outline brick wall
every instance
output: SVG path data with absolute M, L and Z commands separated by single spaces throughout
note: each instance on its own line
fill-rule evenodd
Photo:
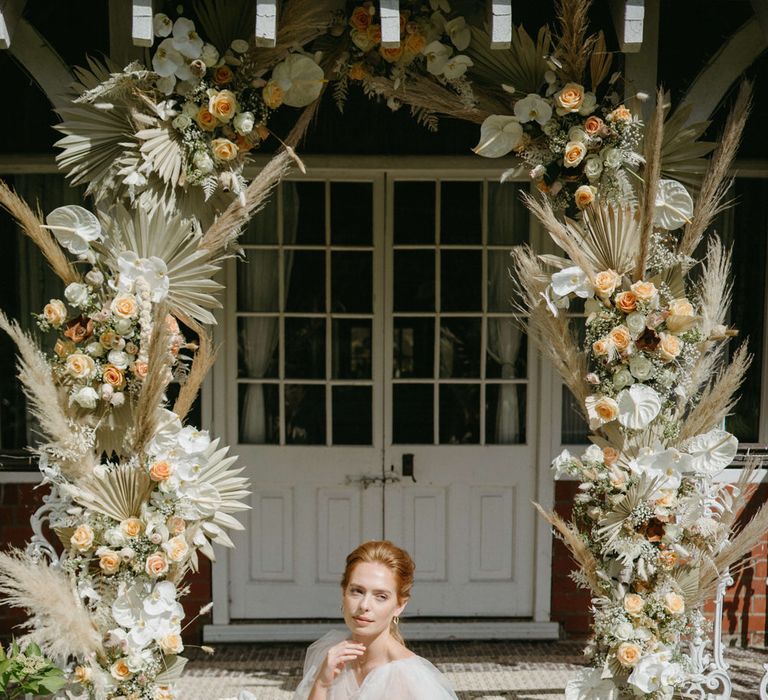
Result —
M 0 541 L 3 550 L 13 546 L 23 548 L 32 534 L 28 519 L 42 503 L 42 497 L 45 492 L 42 488 L 37 489 L 31 484 L 0 484 Z M 189 594 L 182 599 L 185 609 L 187 622 L 197 615 L 199 609 L 211 600 L 211 566 L 206 558 L 200 557 L 200 571 L 187 577 L 186 582 L 190 588 Z M 15 626 L 24 621 L 25 617 L 24 613 L 17 609 L 2 605 L 0 609 L 0 642 L 6 643 L 12 634 L 20 634 L 20 630 L 14 630 Z M 186 644 L 200 644 L 202 639 L 202 626 L 211 620 L 209 613 L 190 624 L 182 635 Z M 55 536 L 49 539 L 54 544 Z
M 765 646 L 768 642 L 768 626 L 766 620 L 766 578 L 768 574 L 767 548 L 768 538 L 767 532 L 761 544 L 752 552 L 756 564 L 734 577 L 734 584 L 728 591 L 725 600 L 723 618 L 723 638 L 745 646 Z M 589 609 L 590 597 L 588 592 L 578 589 L 568 575 L 575 565 L 562 542 L 553 538 L 552 620 L 560 622 L 567 636 L 575 637 L 586 636 L 589 632 Z M 555 495 L 555 508 L 562 517 L 569 519 L 578 483 L 570 481 L 556 482 Z M 768 497 L 768 485 L 761 485 L 753 495 L 739 521 L 745 522 Z M 711 603 L 706 610 L 711 614 L 715 609 Z

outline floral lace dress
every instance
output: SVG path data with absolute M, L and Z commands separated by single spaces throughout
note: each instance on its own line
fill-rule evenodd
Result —
M 328 700 L 414 700 L 456 700 L 457 696 L 447 681 L 433 664 L 419 656 L 412 656 L 405 659 L 393 661 L 378 667 L 371 671 L 359 685 L 352 668 L 345 668 L 335 680 L 327 695 Z M 347 633 L 334 629 L 315 642 L 308 648 L 305 660 L 303 680 L 295 692 L 292 700 L 307 700 L 319 670 L 329 649 L 348 637 Z

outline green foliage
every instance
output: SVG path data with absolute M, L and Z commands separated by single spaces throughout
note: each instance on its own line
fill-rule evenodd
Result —
M 40 696 L 52 695 L 67 684 L 63 671 L 46 658 L 37 644 L 31 643 L 22 650 L 18 643 L 14 640 L 6 651 L 0 645 L 0 697 L 8 700 L 22 696 L 28 693 Z

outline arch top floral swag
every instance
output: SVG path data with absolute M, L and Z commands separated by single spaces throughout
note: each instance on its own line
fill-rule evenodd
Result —
M 284 0 L 275 48 L 255 47 L 241 27 L 253 27 L 253 2 L 194 1 L 195 19 L 159 13 L 153 19 L 156 41 L 143 62 L 122 67 L 93 59 L 76 76 L 71 103 L 61 109 L 58 164 L 74 184 L 87 184 L 95 213 L 78 206 L 61 207 L 42 218 L 8 188 L 0 185 L 0 201 L 38 246 L 65 285 L 64 299 L 51 299 L 36 320 L 57 339 L 46 352 L 2 314 L 0 324 L 19 344 L 19 375 L 44 439 L 34 448 L 51 491 L 51 524 L 65 548 L 61 558 L 48 562 L 39 549 L 0 554 L 0 588 L 10 602 L 30 611 L 28 639 L 68 668 L 68 697 L 170 699 L 182 668 L 183 577 L 215 544 L 232 545 L 227 530 L 243 528 L 233 514 L 247 507 L 248 485 L 218 440 L 184 422 L 213 357 L 209 330 L 221 288 L 213 279 L 226 257 L 236 254 L 238 233 L 292 167 L 303 167 L 295 152 L 328 88 L 342 110 L 350 90 L 359 89 L 393 109 L 407 108 L 429 130 L 444 116 L 477 124 L 476 154 L 490 159 L 513 155 L 517 164 L 500 178 L 527 171 L 537 191 L 526 203 L 563 252 L 540 256 L 527 247 L 513 249 L 510 259 L 529 336 L 539 343 L 575 397 L 591 430 L 592 445 L 579 458 L 563 452 L 552 467 L 581 481 L 571 523 L 541 509 L 580 566 L 573 578 L 592 593 L 591 667 L 576 675 L 565 690 L 569 700 L 670 699 L 699 673 L 686 644 L 708 633 L 701 607 L 768 526 L 766 508 L 738 532 L 733 525 L 749 494 L 750 468 L 734 488 L 714 479 L 735 457 L 738 441 L 722 427 L 751 359 L 744 344 L 729 357 L 730 253 L 715 235 L 700 246 L 715 216 L 727 205 L 728 173 L 750 107 L 749 85 L 742 87 L 719 145 L 699 142 L 707 124 L 688 124 L 688 110 L 669 112 L 668 97 L 659 92 L 649 125 L 639 118 L 645 94 L 625 99 L 625 84 L 604 36 L 587 31 L 589 0 L 557 0 L 557 24 L 532 34 L 515 27 L 509 50 L 494 51 L 475 2 L 401 1 L 400 46 L 383 47 L 378 3 L 355 0 Z M 249 184 L 242 174 L 250 156 L 275 141 L 278 153 Z M 296 110 L 292 131 L 276 135 L 270 124 L 276 110 Z M 165 392 L 171 380 L 182 383 L 178 400 L 170 407 Z M 566 313 L 575 298 L 585 305 L 584 317 Z

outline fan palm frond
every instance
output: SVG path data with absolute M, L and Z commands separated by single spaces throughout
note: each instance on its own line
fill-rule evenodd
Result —
M 630 486 L 622 498 L 612 505 L 612 511 L 602 519 L 598 521 L 598 533 L 604 539 L 606 547 L 610 546 L 620 535 L 625 525 L 635 509 L 644 502 L 648 501 L 653 493 L 657 490 L 664 479 L 657 477 L 651 478 L 646 474 L 642 474 L 639 480 Z
M 696 189 L 700 187 L 703 175 L 707 168 L 708 163 L 705 157 L 717 146 L 714 142 L 699 141 L 710 125 L 709 121 L 687 124 L 693 105 L 683 105 L 665 119 L 661 155 L 661 172 L 663 177 L 679 181 L 686 185 Z M 665 99 L 668 100 L 668 96 L 665 92 Z
M 174 188 L 180 184 L 180 179 L 183 173 L 185 157 L 183 149 L 176 132 L 170 125 L 162 123 L 155 127 L 141 130 L 134 135 L 141 143 L 140 150 L 146 161 L 163 182 Z
M 568 226 L 576 227 L 583 232 L 583 244 L 597 271 L 611 269 L 622 275 L 631 270 L 635 264 L 639 248 L 640 215 L 638 210 L 628 207 L 598 204 L 587 207 L 584 211 L 584 223 L 582 227 L 574 222 L 568 222 Z
M 97 472 L 90 478 L 78 482 L 72 494 L 73 499 L 83 506 L 119 521 L 140 515 L 142 506 L 148 500 L 153 484 L 148 474 L 140 468 L 127 464 L 120 464 L 101 474 Z

